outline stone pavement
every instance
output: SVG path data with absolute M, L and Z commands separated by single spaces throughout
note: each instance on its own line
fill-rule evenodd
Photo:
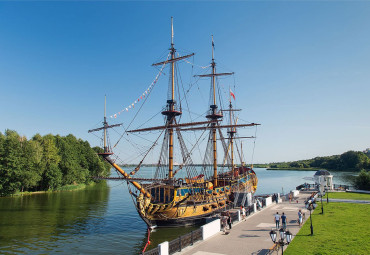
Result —
M 274 214 L 278 211 L 280 215 L 284 212 L 287 217 L 287 227 L 293 235 L 293 239 L 299 230 L 299 227 L 297 222 L 299 208 L 306 214 L 304 221 L 309 218 L 309 212 L 305 209 L 304 200 L 312 194 L 310 193 L 300 193 L 298 196 L 298 204 L 295 200 L 291 203 L 287 201 L 277 204 L 274 203 L 266 208 L 247 217 L 246 221 L 242 221 L 233 225 L 228 235 L 225 235 L 221 232 L 204 241 L 197 242 L 192 246 L 187 247 L 176 254 L 187 255 L 219 255 L 262 254 L 273 246 L 269 233 L 275 226 Z

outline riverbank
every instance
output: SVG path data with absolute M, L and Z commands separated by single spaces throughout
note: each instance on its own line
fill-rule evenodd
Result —
M 87 184 L 65 185 L 55 190 L 37 191 L 29 192 L 31 191 L 21 192 L 17 192 L 8 196 L 4 196 L 7 197 L 13 197 L 24 196 L 40 194 L 50 193 L 66 191 L 73 191 L 85 189 L 86 187 L 91 186 L 97 184 L 94 182 Z

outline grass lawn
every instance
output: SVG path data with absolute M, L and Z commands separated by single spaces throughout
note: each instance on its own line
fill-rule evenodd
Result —
M 329 195 L 329 204 L 330 202 L 330 198 L 337 199 L 345 199 L 362 200 L 370 200 L 370 194 L 353 193 L 343 192 L 330 192 Z M 326 194 L 323 198 L 323 199 L 325 198 L 326 200 Z
M 312 216 L 314 235 L 310 237 L 310 224 L 309 213 L 306 213 L 307 220 L 293 240 L 291 244 L 287 246 L 286 255 L 305 254 L 310 254 L 345 255 L 370 254 L 370 206 L 365 204 L 339 203 L 333 202 L 334 203 L 324 204 L 324 215 L 321 215 L 321 205 L 319 204 Z

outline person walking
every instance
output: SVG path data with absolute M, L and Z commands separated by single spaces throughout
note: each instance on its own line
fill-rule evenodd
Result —
M 285 231 L 287 224 L 286 226 L 287 218 L 286 216 L 283 211 L 281 218 L 282 223 L 282 227 Z
M 227 216 L 221 216 L 221 220 L 223 232 L 225 234 L 227 234 L 227 229 L 226 231 L 227 225 L 227 218 L 228 220 Z
M 278 212 L 276 212 L 276 214 L 274 216 L 276 225 L 276 229 L 279 229 L 280 223 L 280 216 Z
M 229 226 L 229 230 L 233 229 L 232 228 L 232 219 L 230 213 L 230 211 L 228 211 L 228 217 L 227 221 Z
M 246 219 L 246 210 L 244 206 L 243 205 L 241 210 L 242 214 L 242 220 L 245 221 Z
M 302 225 L 302 215 L 301 208 L 298 213 L 298 219 L 299 227 L 303 226 Z

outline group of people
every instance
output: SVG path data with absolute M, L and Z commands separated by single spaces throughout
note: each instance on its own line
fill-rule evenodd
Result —
M 277 211 L 276 214 L 274 216 L 276 227 L 276 229 L 279 229 L 280 227 L 280 219 L 281 221 L 283 230 L 284 229 L 286 229 L 287 225 L 287 218 L 284 212 L 283 212 L 281 216 Z M 300 228 L 302 225 L 304 214 L 305 213 L 302 213 L 301 209 L 299 209 L 298 214 L 298 223 Z
M 222 227 L 224 234 L 229 233 L 226 231 L 227 225 L 229 228 L 230 231 L 232 227 L 232 220 L 231 216 L 230 211 L 227 211 L 225 216 L 224 214 L 221 218 Z
M 286 226 L 287 218 L 284 212 L 283 212 L 281 216 L 277 211 L 276 214 L 274 216 L 276 227 L 276 229 L 279 229 L 280 227 L 280 220 L 281 218 L 282 228 L 285 229 L 286 229 Z

